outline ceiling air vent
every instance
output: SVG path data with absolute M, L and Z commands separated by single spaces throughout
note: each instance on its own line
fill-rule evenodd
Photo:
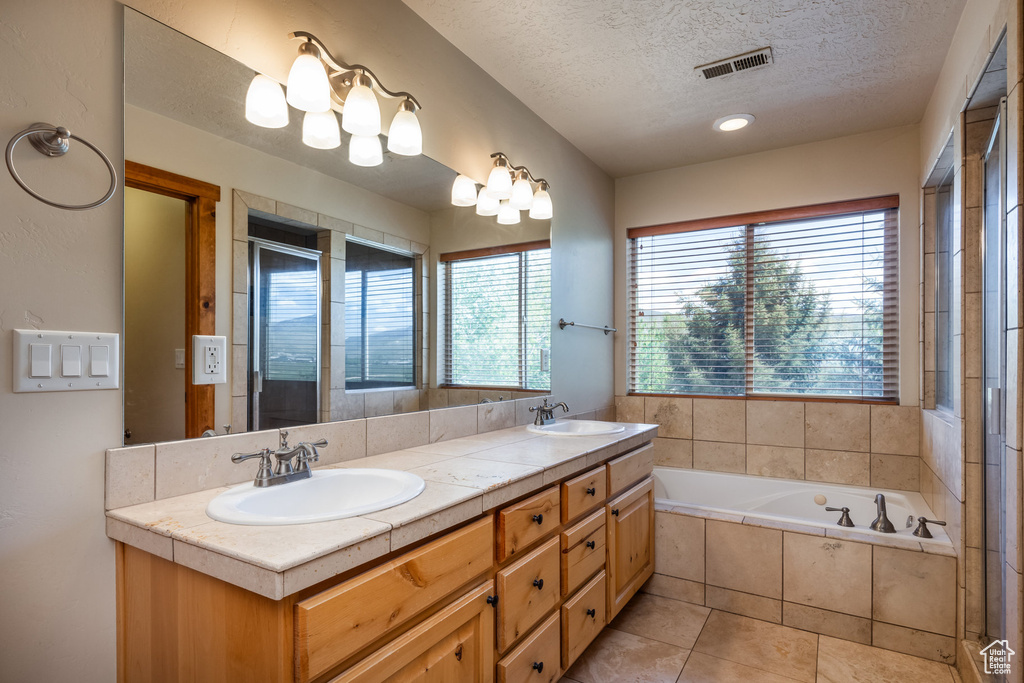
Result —
M 772 51 L 770 47 L 760 49 L 696 67 L 695 71 L 699 76 L 706 80 L 732 74 L 737 72 L 758 69 L 773 64 Z

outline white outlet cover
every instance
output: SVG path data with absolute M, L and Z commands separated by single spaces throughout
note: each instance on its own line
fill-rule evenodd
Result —
M 227 341 L 225 336 L 193 335 L 192 357 L 193 385 L 222 384 L 227 383 Z

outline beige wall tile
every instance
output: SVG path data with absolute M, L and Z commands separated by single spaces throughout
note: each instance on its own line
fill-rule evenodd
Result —
M 365 417 L 371 417 L 386 416 L 394 414 L 394 391 L 369 391 L 363 393 L 365 410 Z
M 789 602 L 783 602 L 783 624 L 787 626 L 869 645 L 871 644 L 871 626 L 872 622 L 868 619 Z
M 654 450 L 654 465 L 684 468 L 693 468 L 693 442 L 688 439 L 663 438 L 658 437 L 653 440 Z
M 877 546 L 873 550 L 873 618 L 879 621 L 954 637 L 956 624 L 956 558 Z
M 955 661 L 956 642 L 954 638 L 918 630 L 911 629 L 875 621 L 872 626 L 873 636 L 872 645 L 882 648 L 952 665 Z
M 726 472 L 745 473 L 746 469 L 745 460 L 745 446 L 740 443 L 693 441 L 693 467 L 696 469 Z
M 320 459 L 316 466 L 328 465 L 366 457 L 366 422 L 362 420 L 352 420 L 348 421 L 339 421 L 288 428 L 290 446 L 303 442 L 313 442 L 322 438 L 328 441 L 328 446 L 318 448 Z
M 479 391 L 470 389 L 448 389 L 448 406 L 457 406 L 474 405 L 479 403 Z
M 655 572 L 662 575 L 703 583 L 705 575 L 705 519 L 659 511 L 655 515 Z
M 148 502 L 154 500 L 155 456 L 155 445 L 147 445 L 110 449 L 106 453 L 105 478 L 105 510 L 113 509 Z
M 782 598 L 782 531 L 767 529 L 711 520 L 706 523 L 706 582 L 711 585 L 778 599 Z
M 237 464 L 231 462 L 231 456 L 236 452 L 252 453 L 264 448 L 279 448 L 279 430 L 268 430 L 205 438 L 161 443 L 156 445 L 155 500 L 162 499 L 254 479 L 258 469 L 258 457 Z
M 705 587 L 703 583 L 686 580 L 657 573 L 654 573 L 650 579 L 644 584 L 641 590 L 647 593 L 675 599 L 703 606 Z
M 637 423 L 643 423 L 645 418 L 645 398 L 641 396 L 615 396 L 616 418 L 616 422 Z
M 805 448 L 840 451 L 866 452 L 870 450 L 870 405 L 817 402 L 805 403 Z
M 692 400 L 688 398 L 677 398 L 645 397 L 645 405 L 644 422 L 659 425 L 659 436 L 666 437 L 688 439 L 692 438 Z
M 920 459 L 914 456 L 906 456 L 872 453 L 871 458 L 871 487 L 899 490 L 918 491 L 920 487 Z
M 429 415 L 429 442 L 434 443 L 477 434 L 477 406 L 464 406 L 459 407 L 430 410 Z
M 767 622 L 778 624 L 782 624 L 782 604 L 781 600 L 740 592 L 709 585 L 706 585 L 705 602 L 707 607 L 745 616 Z
M 804 447 L 804 403 L 794 401 L 747 401 L 746 406 L 746 442 L 752 444 L 798 447 Z
M 478 434 L 516 426 L 516 407 L 513 401 L 484 404 L 477 406 L 477 426 Z
M 870 485 L 870 457 L 868 453 L 807 449 L 805 455 L 805 476 L 807 480 L 865 486 Z
M 794 479 L 804 479 L 804 449 L 778 446 L 747 445 L 746 450 L 746 473 L 761 476 Z
M 371 418 L 366 419 L 366 431 L 367 455 L 373 455 L 427 444 L 429 437 L 429 414 L 425 412 Z
M 365 408 L 364 393 L 343 392 L 339 397 L 340 409 L 340 419 L 346 420 L 357 419 L 361 419 L 366 417 Z M 334 413 L 333 406 L 332 407 L 332 414 Z M 332 389 L 332 399 L 334 394 Z
M 746 418 L 745 401 L 728 399 L 693 399 L 693 431 L 695 440 L 731 442 L 736 443 L 744 443 L 746 438 Z
M 920 422 L 920 409 L 916 406 L 894 406 L 872 405 L 870 409 L 871 423 L 871 452 L 904 455 L 919 455 L 918 445 Z
M 428 406 L 430 410 L 444 408 L 448 408 L 448 390 L 440 388 L 431 388 L 427 390 Z
M 823 538 L 792 533 L 784 533 L 784 563 L 783 596 L 786 601 L 867 618 L 871 618 L 872 549 L 870 545 L 829 538 Z
M 421 391 L 416 389 L 396 391 L 394 394 L 394 409 L 396 413 L 402 413 L 415 412 L 421 410 Z

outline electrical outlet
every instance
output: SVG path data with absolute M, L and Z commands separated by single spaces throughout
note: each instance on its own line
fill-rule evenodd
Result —
M 194 335 L 193 340 L 193 385 L 226 383 L 226 336 L 216 336 Z
M 540 372 L 546 372 L 550 370 L 550 349 L 542 348 L 540 351 Z

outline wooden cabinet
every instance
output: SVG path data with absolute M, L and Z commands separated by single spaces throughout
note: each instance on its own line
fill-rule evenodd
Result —
M 653 480 L 649 478 L 608 502 L 606 506 L 607 547 L 608 551 L 607 580 L 608 619 L 612 620 L 646 580 L 654 573 L 654 494 Z
M 556 683 L 561 678 L 561 668 L 559 630 L 559 614 L 552 615 L 515 649 L 498 663 L 497 672 L 498 683 Z
M 530 554 L 497 573 L 496 579 L 498 600 L 497 644 L 499 652 L 504 652 L 548 613 L 556 607 L 560 599 L 559 580 L 559 550 L 558 539 L 552 538 Z
M 562 646 L 563 667 L 567 668 L 586 648 L 606 625 L 606 575 L 603 570 L 575 595 L 564 603 L 561 608 Z
M 554 486 L 525 500 L 500 510 L 498 514 L 498 560 L 503 561 L 559 527 L 559 513 L 560 501 L 559 488 Z
M 649 444 L 632 451 L 607 463 L 608 483 L 608 495 L 615 495 L 627 487 L 650 475 L 653 468 L 653 445 Z
M 606 533 L 605 528 L 605 511 L 599 510 L 561 534 L 561 563 L 562 595 L 566 596 L 573 592 L 605 564 Z
M 599 466 L 579 476 L 562 483 L 562 522 L 567 523 L 596 508 L 607 498 L 607 478 L 605 466 Z
M 494 676 L 494 623 L 493 608 L 486 600 L 493 595 L 492 581 L 470 591 L 440 612 L 404 634 L 331 681 L 337 683 L 490 683 Z

